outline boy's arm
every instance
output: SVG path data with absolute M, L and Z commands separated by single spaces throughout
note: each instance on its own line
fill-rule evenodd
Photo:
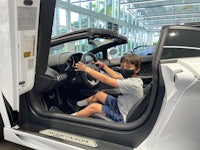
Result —
M 89 74 L 90 75 L 94 78 L 98 80 L 103 83 L 104 83 L 113 87 L 118 87 L 118 84 L 117 79 L 112 78 L 97 71 L 92 69 L 84 64 L 80 62 L 76 63 L 75 67 L 75 71 L 83 71 Z
M 102 68 L 105 72 L 109 74 L 112 78 L 119 79 L 123 79 L 123 76 L 119 73 L 113 70 L 106 65 L 103 65 Z
M 102 69 L 113 78 L 118 79 L 123 79 L 123 76 L 117 72 L 113 70 L 105 64 L 99 61 L 95 63 L 98 64 L 100 67 Z

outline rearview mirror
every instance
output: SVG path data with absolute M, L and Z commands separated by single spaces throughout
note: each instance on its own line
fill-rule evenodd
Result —
M 101 44 L 102 43 L 98 40 L 89 39 L 88 42 L 91 46 L 92 45 L 97 46 Z

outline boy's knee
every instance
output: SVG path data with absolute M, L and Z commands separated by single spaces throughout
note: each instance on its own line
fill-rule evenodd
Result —
M 101 95 L 105 93 L 101 91 L 100 91 L 96 93 L 95 96 L 97 98 L 101 96 L 103 96 Z
M 87 107 L 92 110 L 93 110 L 97 108 L 97 104 L 95 103 L 91 104 Z
M 92 113 L 97 113 L 98 111 L 98 114 L 101 108 L 101 105 L 96 103 L 92 103 L 94 104 L 90 104 L 88 107 Z

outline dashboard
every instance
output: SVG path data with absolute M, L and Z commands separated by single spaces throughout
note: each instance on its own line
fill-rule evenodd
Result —
M 70 83 L 75 81 L 77 76 L 77 72 L 75 70 L 74 72 L 74 67 L 77 62 L 80 61 L 83 54 L 81 53 L 73 53 L 75 54 L 67 53 L 64 53 L 60 54 L 55 54 L 49 55 L 48 66 L 45 73 L 36 77 L 35 83 L 35 87 L 37 90 L 38 91 L 42 93 L 46 92 L 56 87 L 57 86 L 64 84 L 67 82 Z
M 49 67 L 53 68 L 57 71 L 61 73 L 66 73 L 64 72 L 71 71 L 73 69 L 75 64 L 79 61 L 80 61 L 83 54 L 81 53 L 72 53 L 74 54 L 70 53 L 66 52 L 67 53 L 53 54 L 49 55 L 48 64 Z

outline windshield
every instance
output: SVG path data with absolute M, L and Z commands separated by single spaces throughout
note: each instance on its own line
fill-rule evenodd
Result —
M 86 53 L 92 50 L 93 49 L 103 45 L 108 44 L 112 42 L 114 42 L 110 39 L 96 38 L 97 39 L 92 39 L 90 40 L 86 39 L 82 39 L 74 41 L 72 41 L 58 45 L 51 47 L 50 52 L 50 54 L 68 53 L 78 53 L 76 52 Z

